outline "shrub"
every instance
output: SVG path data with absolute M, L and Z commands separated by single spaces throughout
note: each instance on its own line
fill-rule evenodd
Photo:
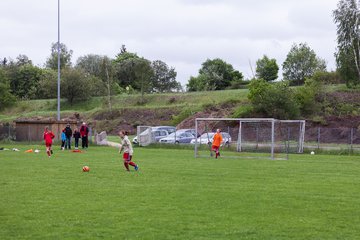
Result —
M 262 79 L 256 79 L 252 80 L 249 86 L 249 93 L 248 97 L 253 105 L 255 112 L 261 113 L 269 117 L 277 118 L 282 119 L 293 119 L 299 117 L 299 107 L 295 99 L 294 94 L 292 90 L 289 86 L 288 82 L 279 82 L 271 84 Z

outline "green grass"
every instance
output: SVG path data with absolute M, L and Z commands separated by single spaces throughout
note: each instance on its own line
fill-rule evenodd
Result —
M 140 165 L 140 172 L 125 172 L 117 150 L 109 147 L 90 147 L 85 153 L 75 153 L 59 150 L 55 146 L 55 153 L 51 159 L 46 158 L 43 146 L 27 145 L 5 145 L 10 148 L 15 147 L 21 148 L 21 152 L 0 151 L 0 239 L 211 239 L 358 239 L 360 231 L 360 162 L 358 156 L 292 155 L 288 161 L 229 159 L 223 158 L 219 160 L 205 158 L 194 159 L 192 150 L 135 148 L 134 161 Z M 22 152 L 28 148 L 38 148 L 42 150 L 40 154 Z M 89 173 L 82 173 L 81 168 L 87 164 L 91 169 Z

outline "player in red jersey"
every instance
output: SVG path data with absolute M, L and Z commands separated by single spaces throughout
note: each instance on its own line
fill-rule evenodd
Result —
M 50 157 L 53 152 L 51 146 L 52 148 L 52 142 L 55 137 L 56 136 L 52 133 L 53 132 L 49 130 L 48 127 L 45 127 L 44 135 L 43 135 L 45 142 L 46 147 L 46 151 L 49 157 Z
M 120 130 L 119 135 L 121 139 L 121 142 L 119 150 L 119 154 L 120 153 L 124 150 L 123 156 L 124 164 L 125 167 L 127 171 L 131 171 L 129 169 L 129 165 L 133 166 L 136 172 L 139 169 L 138 165 L 133 162 L 132 161 L 133 149 L 130 141 L 128 137 L 128 132 L 126 131 L 121 131 Z

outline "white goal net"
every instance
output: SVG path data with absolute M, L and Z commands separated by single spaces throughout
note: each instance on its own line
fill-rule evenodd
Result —
M 98 145 L 108 145 L 107 137 L 107 133 L 104 131 L 100 132 L 99 134 L 95 134 L 95 143 Z
M 302 153 L 303 149 L 305 130 L 305 120 L 279 120 L 271 118 L 196 118 L 195 123 L 196 133 L 202 135 L 195 141 L 195 157 L 209 157 L 211 153 L 211 145 L 213 133 L 218 129 L 222 129 L 223 143 L 221 149 L 222 152 L 221 157 L 250 157 L 259 158 L 282 159 L 288 159 L 289 153 Z
M 154 142 L 155 142 L 154 136 L 153 136 L 152 132 L 152 128 L 149 126 L 137 126 L 137 141 L 140 147 L 141 146 L 146 146 Z

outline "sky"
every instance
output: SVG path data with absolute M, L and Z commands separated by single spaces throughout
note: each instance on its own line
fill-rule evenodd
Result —
M 72 63 L 76 63 L 78 57 L 90 54 L 104 55 L 114 58 L 119 52 L 122 45 L 126 46 L 127 50 L 152 61 L 161 60 L 177 71 L 177 80 L 184 86 L 191 76 L 197 76 L 202 63 L 208 59 L 221 58 L 243 74 L 245 78 L 252 78 L 255 70 L 256 61 L 266 55 L 270 58 L 275 58 L 280 68 L 293 44 L 306 43 L 314 50 L 317 56 L 326 60 L 329 71 L 335 70 L 336 26 L 333 21 L 332 11 L 336 9 L 338 0 L 173 0 L 60 0 L 60 41 L 73 51 Z M 20 54 L 25 54 L 38 66 L 43 67 L 51 51 L 51 44 L 58 41 L 58 0 L 0 0 L 0 58 L 8 57 L 15 59 Z

